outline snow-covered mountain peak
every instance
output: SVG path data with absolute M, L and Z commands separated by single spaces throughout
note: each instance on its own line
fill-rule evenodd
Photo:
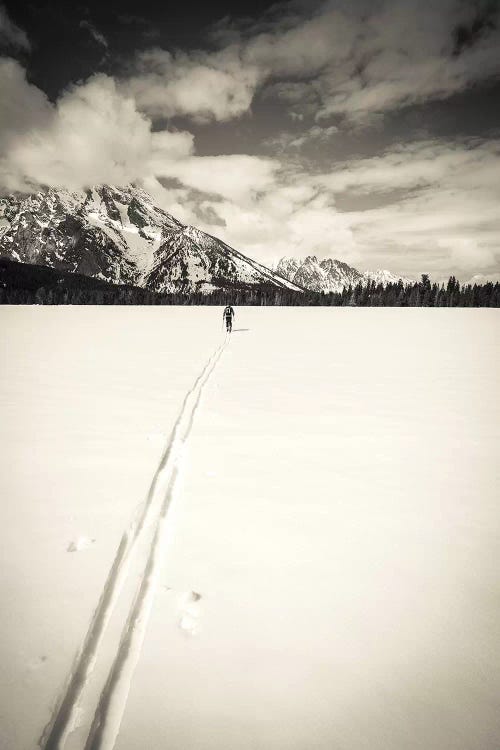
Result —
M 277 272 L 295 283 L 313 291 L 322 292 L 338 292 L 345 288 L 359 284 L 365 285 L 371 281 L 385 286 L 390 283 L 396 283 L 402 280 L 404 284 L 413 282 L 409 279 L 401 278 L 388 271 L 379 271 L 362 273 L 348 264 L 337 259 L 325 258 L 319 261 L 316 255 L 308 255 L 303 260 L 294 258 L 282 258 L 278 263 Z
M 12 195 L 0 200 L 6 224 L 0 237 L 0 253 L 24 262 L 30 262 L 76 272 L 116 282 L 139 284 L 153 264 L 154 254 L 161 243 L 165 231 L 183 226 L 170 215 L 155 205 L 150 196 L 138 186 L 119 187 L 111 185 L 99 185 L 80 191 L 61 190 L 52 188 L 29 195 Z
M 293 282 L 313 291 L 324 292 L 339 292 L 345 287 L 358 283 L 361 275 L 358 271 L 339 261 L 329 258 L 319 261 L 316 255 L 309 255 L 303 260 L 298 260 L 294 258 L 282 258 L 278 264 L 277 271 Z
M 387 270 L 378 269 L 380 270 L 365 272 L 364 276 L 367 281 L 374 281 L 377 285 L 381 283 L 384 287 L 392 283 L 396 284 L 401 281 L 405 285 L 414 283 L 412 279 L 398 276 Z
M 181 290 L 186 292 L 199 291 L 205 292 L 220 288 L 243 286 L 267 286 L 298 290 L 298 286 L 193 226 L 186 226 L 158 206 L 146 191 L 136 186 L 97 185 L 83 191 L 56 190 L 52 188 L 29 195 L 12 195 L 0 199 L 0 255 L 19 261 L 39 264 L 115 282 L 143 286 L 153 291 L 166 292 Z

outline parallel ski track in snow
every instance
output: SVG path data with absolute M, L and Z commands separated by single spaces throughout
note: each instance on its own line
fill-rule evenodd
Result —
M 183 448 L 191 430 L 204 387 L 229 340 L 227 333 L 223 342 L 211 356 L 185 397 L 179 414 L 151 483 L 145 503 L 123 535 L 87 633 L 71 670 L 66 687 L 38 743 L 43 750 L 63 750 L 69 736 L 76 727 L 81 708 L 83 693 L 90 680 L 98 655 L 98 649 L 127 574 L 131 558 L 141 533 L 153 519 L 155 509 L 159 505 L 154 536 L 140 585 L 123 630 L 118 650 L 96 710 L 86 747 L 93 750 L 113 747 L 123 715 L 134 670 L 139 657 L 154 595 L 163 550 L 166 544 L 168 511 L 174 497 L 179 476 Z

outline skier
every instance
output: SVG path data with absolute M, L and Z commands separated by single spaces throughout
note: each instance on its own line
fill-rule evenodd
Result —
M 232 306 L 228 304 L 225 308 L 223 314 L 223 320 L 225 320 L 226 326 L 226 331 L 231 333 L 232 327 L 232 321 L 235 314 Z

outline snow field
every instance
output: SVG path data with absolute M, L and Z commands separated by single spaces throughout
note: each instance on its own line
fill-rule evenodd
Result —
M 161 326 L 148 330 L 138 308 L 130 319 L 122 314 L 108 316 L 101 343 L 107 342 L 98 363 L 95 358 L 95 342 L 103 316 L 96 310 L 87 309 L 88 315 L 79 322 L 77 309 L 66 309 L 66 337 L 54 347 L 54 318 L 39 309 L 5 309 L 1 359 L 11 368 L 2 388 L 4 413 L 2 444 L 5 461 L 4 486 L 2 511 L 10 536 L 4 547 L 6 567 L 5 592 L 7 596 L 6 649 L 8 653 L 16 619 L 20 620 L 11 656 L 12 679 L 24 673 L 23 648 L 45 651 L 50 647 L 54 653 L 44 659 L 44 691 L 32 701 L 33 718 L 37 718 L 37 698 L 41 699 L 40 711 L 46 715 L 47 706 L 56 704 L 68 675 L 74 668 L 74 656 L 84 641 L 86 628 L 96 607 L 124 531 L 142 515 L 148 484 L 154 474 L 167 438 L 190 385 L 189 378 L 201 370 L 213 350 L 207 347 L 220 344 L 220 334 L 204 330 L 205 342 L 199 341 L 196 353 L 185 353 L 162 342 Z M 24 702 L 21 683 L 5 718 L 13 734 L 11 746 L 15 747 L 23 727 Z M 116 642 L 142 568 L 140 564 L 109 628 Z M 198 325 L 189 310 L 182 309 L 170 318 L 170 327 L 177 330 L 177 340 L 193 334 Z M 67 556 L 67 551 L 81 551 L 89 545 L 81 531 L 91 529 L 95 553 Z M 125 363 L 134 349 L 139 353 L 131 369 Z M 94 655 L 90 652 L 86 670 L 94 671 Z M 112 654 L 116 646 L 111 636 L 106 648 Z M 159 400 L 154 397 L 165 390 L 166 381 L 169 393 Z M 27 343 L 36 317 L 36 335 Z M 20 747 L 28 744 L 21 734 Z M 148 542 L 140 558 L 147 556 Z M 160 430 L 164 419 L 165 433 Z
M 497 509 L 495 499 L 499 415 L 495 389 L 499 355 L 497 311 L 237 308 L 234 333 L 207 385 L 189 438 L 173 527 L 132 679 L 115 748 L 241 749 L 368 748 L 497 748 L 499 737 Z M 2 559 L 0 587 L 7 614 L 0 625 L 5 680 L 0 690 L 0 724 L 9 749 L 34 747 L 85 636 L 123 532 L 140 509 L 186 393 L 221 342 L 221 310 L 210 308 L 4 308 L 0 337 L 2 413 L 1 496 Z M 105 683 L 152 543 L 154 523 L 142 543 L 102 645 L 106 661 L 94 674 L 96 685 Z M 73 733 L 68 748 L 84 747 L 86 733 Z

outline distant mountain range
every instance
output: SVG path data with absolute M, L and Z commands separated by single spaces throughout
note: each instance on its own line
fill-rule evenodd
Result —
M 362 273 L 344 263 L 332 259 L 318 260 L 316 256 L 309 256 L 302 260 L 282 258 L 275 271 L 249 258 L 218 239 L 192 226 L 185 225 L 157 206 L 146 191 L 131 185 L 124 188 L 102 185 L 80 192 L 51 189 L 39 191 L 30 195 L 14 194 L 0 199 L 0 256 L 14 261 L 48 267 L 63 272 L 69 272 L 116 284 L 135 286 L 154 292 L 208 293 L 220 289 L 274 288 L 301 291 L 308 289 L 318 292 L 340 291 L 345 287 L 374 280 L 385 285 L 400 279 L 387 271 Z
M 320 260 L 312 254 L 304 259 L 289 258 L 285 257 L 280 260 L 276 268 L 276 272 L 290 281 L 304 288 L 317 292 L 340 292 L 345 288 L 359 284 L 365 285 L 371 281 L 386 286 L 390 283 L 397 283 L 401 280 L 405 284 L 412 284 L 412 280 L 397 276 L 386 270 L 381 270 L 363 273 L 343 262 L 329 258 Z

